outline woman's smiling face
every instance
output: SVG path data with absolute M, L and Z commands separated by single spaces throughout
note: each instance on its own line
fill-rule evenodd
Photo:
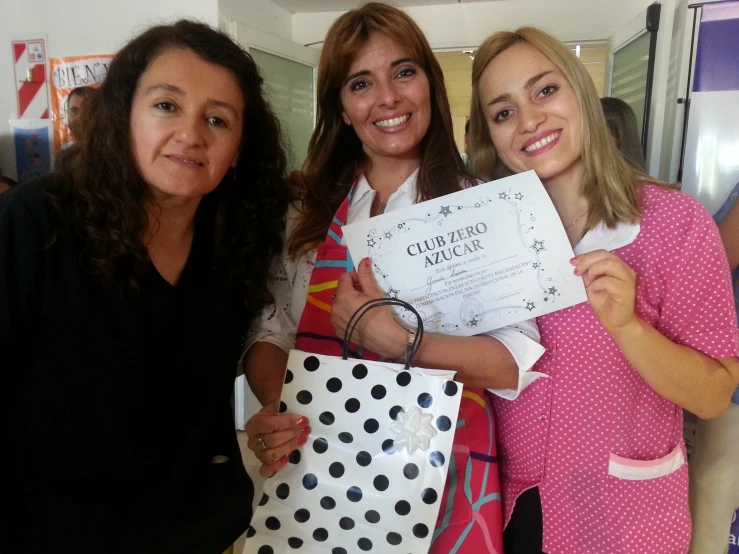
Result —
M 363 146 L 364 151 L 370 159 L 377 157 L 404 158 L 420 157 L 420 145 L 428 130 L 431 118 L 431 103 L 429 82 L 425 73 L 408 52 L 387 36 L 375 32 L 354 59 L 341 91 L 344 122 L 352 125 Z
M 582 166 L 582 147 L 581 138 L 582 120 L 579 102 L 571 85 L 554 63 L 530 44 L 520 43 L 507 49 L 493 59 L 484 70 L 479 82 L 479 93 L 482 112 L 485 116 L 492 142 L 501 161 L 511 170 L 518 173 L 533 169 L 545 184 L 560 179 L 569 177 Z

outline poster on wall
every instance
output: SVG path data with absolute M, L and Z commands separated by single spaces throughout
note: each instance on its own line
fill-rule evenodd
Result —
M 47 119 L 21 119 L 9 121 L 14 148 L 18 183 L 23 184 L 50 173 L 52 164 L 51 121 Z
M 49 106 L 46 61 L 46 41 L 43 37 L 35 39 L 12 40 L 12 51 L 14 63 L 14 80 L 16 95 L 17 118 L 45 119 L 49 117 Z
M 71 143 L 71 139 L 69 127 L 69 96 L 72 90 L 84 87 L 97 87 L 105 78 L 113 55 L 91 55 L 87 56 L 80 56 L 51 58 L 50 62 L 51 70 L 51 104 L 54 135 L 54 148 L 56 153 Z

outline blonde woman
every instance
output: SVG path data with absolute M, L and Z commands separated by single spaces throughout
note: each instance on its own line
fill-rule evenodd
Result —
M 725 411 L 739 379 L 739 342 L 727 262 L 715 224 L 697 200 L 654 183 L 627 164 L 611 142 L 594 86 L 583 66 L 565 45 L 536 28 L 494 34 L 481 46 L 474 59 L 471 125 L 473 169 L 483 178 L 534 170 L 543 182 L 559 214 L 576 255 L 571 261 L 575 273 L 583 277 L 589 302 L 539 318 L 542 343 L 549 351 L 534 367 L 549 378 L 535 380 L 514 402 L 498 398 L 494 402 L 498 418 L 506 552 L 589 553 L 684 553 L 688 550 L 691 528 L 688 500 L 688 476 L 682 432 L 682 407 L 710 420 Z

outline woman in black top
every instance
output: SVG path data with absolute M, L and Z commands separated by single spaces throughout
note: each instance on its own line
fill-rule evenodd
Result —
M 0 553 L 221 553 L 247 528 L 251 515 L 252 485 L 244 470 L 234 432 L 230 396 L 249 320 L 271 299 L 265 284 L 270 257 L 279 252 L 287 199 L 286 164 L 277 121 L 262 96 L 262 81 L 251 58 L 225 35 L 197 22 L 181 21 L 173 25 L 150 28 L 118 52 L 84 119 L 85 140 L 72 160 L 50 179 L 14 189 L 0 199 L 0 538 Z

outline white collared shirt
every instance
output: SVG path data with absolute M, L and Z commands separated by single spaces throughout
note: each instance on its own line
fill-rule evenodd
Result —
M 638 235 L 640 230 L 640 224 L 619 223 L 613 229 L 609 229 L 602 221 L 587 233 L 573 249 L 575 255 L 581 255 L 596 250 L 601 249 L 612 251 L 632 243 Z

